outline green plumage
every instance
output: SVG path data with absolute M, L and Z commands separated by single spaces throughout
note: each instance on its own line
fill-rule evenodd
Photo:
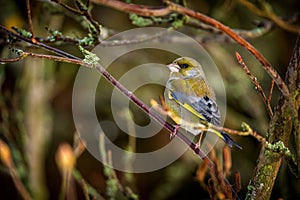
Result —
M 200 64 L 192 58 L 183 57 L 177 59 L 168 66 L 171 72 L 164 94 L 164 98 L 169 110 L 173 115 L 172 119 L 178 124 L 181 125 L 185 122 L 196 125 L 203 124 L 207 125 L 212 124 L 216 126 L 220 126 L 220 115 L 218 107 L 215 100 L 215 95 L 213 89 L 211 88 L 206 80 L 205 75 Z M 234 145 L 240 148 L 240 146 L 236 143 L 226 134 L 213 129 L 212 132 L 219 136 L 221 138 L 230 146 Z M 190 126 L 183 127 L 196 136 L 201 132 Z

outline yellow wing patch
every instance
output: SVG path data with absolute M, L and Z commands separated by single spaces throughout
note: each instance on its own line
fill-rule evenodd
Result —
M 212 125 L 208 122 L 206 120 L 203 116 L 203 115 L 196 111 L 193 107 L 186 103 L 182 103 L 177 100 L 176 99 L 172 97 L 171 92 L 169 92 L 169 98 L 174 100 L 177 103 L 193 114 L 202 120 L 203 120 L 207 123 L 205 123 L 208 127 L 210 132 L 211 132 L 215 133 L 218 137 L 223 138 L 224 138 L 222 134 L 218 131 L 214 129 L 210 128 L 210 125 Z

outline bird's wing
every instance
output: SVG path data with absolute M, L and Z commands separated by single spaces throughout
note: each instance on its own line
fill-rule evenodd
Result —
M 188 96 L 180 92 L 176 92 L 170 91 L 171 93 L 171 97 L 181 106 L 196 116 L 200 118 L 198 119 L 204 120 L 214 125 L 219 126 L 220 126 L 220 113 L 217 105 L 215 101 L 212 99 L 206 96 L 202 97 Z M 234 145 L 239 148 L 242 149 L 242 147 L 230 138 L 230 136 L 223 132 L 220 132 L 216 130 L 212 129 L 211 131 L 213 132 L 221 138 L 231 147 Z
M 217 105 L 215 101 L 207 97 L 202 97 L 188 96 L 180 92 L 176 92 L 170 91 L 171 93 L 171 98 L 172 98 L 181 106 L 188 111 L 196 116 L 201 120 L 204 122 L 208 122 L 214 125 L 219 126 L 220 124 L 220 114 Z M 216 130 L 212 129 L 211 131 L 213 132 L 221 138 L 225 140 L 225 139 L 224 135 L 220 132 Z
M 220 113 L 216 102 L 212 99 L 207 96 L 201 97 L 192 96 L 188 96 L 180 92 L 177 92 L 171 91 L 171 97 L 179 104 L 184 108 L 195 115 L 201 119 L 206 121 L 214 125 L 219 126 L 220 124 Z

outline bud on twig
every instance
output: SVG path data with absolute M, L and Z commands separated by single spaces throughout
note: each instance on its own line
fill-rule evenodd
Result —
M 76 161 L 75 155 L 74 155 L 72 147 L 68 144 L 66 143 L 64 143 L 59 146 L 57 151 L 56 154 L 56 161 L 60 171 L 61 171 L 62 174 L 64 174 L 72 171 L 75 165 Z

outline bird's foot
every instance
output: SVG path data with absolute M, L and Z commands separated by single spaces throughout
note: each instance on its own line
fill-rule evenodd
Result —
M 199 148 L 200 150 L 201 144 L 203 134 L 201 131 L 200 136 L 198 141 L 195 145 L 195 149 Z
M 195 149 L 199 149 L 198 148 L 200 149 L 201 143 L 200 139 L 195 145 Z
M 177 133 L 179 128 L 180 128 L 180 125 L 174 125 L 174 130 L 170 135 L 170 139 L 174 138 Z

